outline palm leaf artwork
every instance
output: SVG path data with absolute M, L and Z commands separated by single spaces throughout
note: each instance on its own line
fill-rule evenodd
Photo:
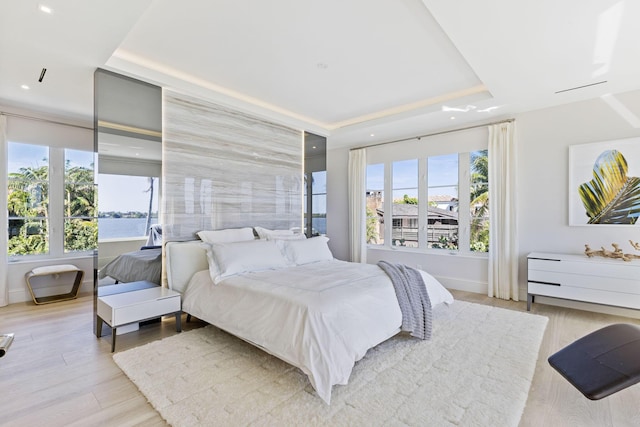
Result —
M 618 150 L 607 150 L 600 154 L 594 163 L 593 174 L 593 179 L 580 185 L 578 191 L 589 219 L 588 224 L 635 224 L 640 214 L 640 177 L 627 177 L 628 167 L 627 161 Z

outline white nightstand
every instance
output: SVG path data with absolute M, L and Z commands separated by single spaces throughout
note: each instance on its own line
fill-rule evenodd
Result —
M 97 297 L 97 337 L 102 336 L 102 324 L 104 320 L 112 329 L 112 353 L 115 349 L 116 333 L 116 328 L 129 324 L 157 318 L 164 315 L 174 314 L 176 318 L 176 331 L 181 333 L 181 298 L 179 293 L 169 289 L 157 286 L 151 288 Z

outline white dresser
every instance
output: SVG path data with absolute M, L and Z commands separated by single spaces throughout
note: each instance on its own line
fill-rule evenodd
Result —
M 599 257 L 590 258 L 585 255 L 578 255 L 534 252 L 529 254 L 527 258 L 528 266 L 528 285 L 527 310 L 529 310 L 536 295 L 635 309 L 640 309 L 640 259 L 627 262 L 617 259 L 610 259 Z

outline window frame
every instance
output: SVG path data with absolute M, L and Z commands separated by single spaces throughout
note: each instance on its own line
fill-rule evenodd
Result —
M 398 246 L 391 246 L 392 227 L 385 227 L 385 243 L 381 245 L 367 244 L 367 249 L 390 250 L 397 250 L 415 253 L 477 257 L 484 258 L 488 257 L 488 252 L 471 251 L 470 245 L 471 231 L 470 195 L 471 173 L 470 157 L 471 153 L 488 149 L 488 141 L 487 130 L 478 128 L 470 131 L 456 132 L 429 138 L 428 142 L 417 138 L 400 142 L 371 147 L 367 151 L 367 167 L 376 164 L 383 164 L 385 172 L 384 193 L 393 195 L 393 186 L 391 169 L 394 162 L 414 159 L 418 159 L 418 217 L 419 227 L 417 248 Z M 458 153 L 458 222 L 459 226 L 458 237 L 458 250 L 427 248 L 427 186 L 427 157 Z M 388 224 L 392 224 L 392 199 L 387 197 L 384 203 L 384 210 L 383 221 Z
M 64 228 L 65 214 L 64 210 L 66 169 L 65 164 L 65 150 L 87 151 L 94 155 L 94 186 L 95 184 L 95 162 L 96 154 L 91 150 L 85 150 L 75 147 L 66 147 L 28 142 L 14 141 L 10 139 L 6 143 L 40 146 L 48 148 L 48 173 L 49 181 L 48 220 L 49 224 L 48 235 L 48 252 L 19 255 L 9 255 L 7 246 L 6 256 L 10 262 L 25 261 L 33 261 L 57 258 L 76 258 L 90 256 L 94 254 L 97 248 L 81 251 L 72 251 L 66 252 L 64 247 L 65 233 Z M 7 192 L 9 183 L 8 166 L 6 170 L 7 178 Z M 7 167 L 11 159 L 7 155 Z M 8 216 L 6 225 L 8 230 L 8 221 L 12 218 Z

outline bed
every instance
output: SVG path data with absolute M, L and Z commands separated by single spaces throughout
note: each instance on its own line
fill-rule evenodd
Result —
M 162 247 L 146 249 L 121 254 L 106 265 L 99 271 L 99 279 L 110 277 L 121 283 L 126 283 L 145 280 L 157 284 L 161 284 L 162 262 Z
M 254 241 L 215 243 L 199 241 L 166 243 L 166 258 L 168 286 L 182 293 L 183 311 L 216 326 L 253 344 L 300 369 L 306 374 L 319 397 L 330 404 L 332 385 L 347 383 L 354 365 L 371 348 L 400 332 L 402 316 L 390 279 L 378 266 L 334 260 L 326 244 L 326 236 L 302 240 L 275 240 L 263 239 Z M 427 273 L 423 273 L 433 306 L 454 301 L 452 295 Z

